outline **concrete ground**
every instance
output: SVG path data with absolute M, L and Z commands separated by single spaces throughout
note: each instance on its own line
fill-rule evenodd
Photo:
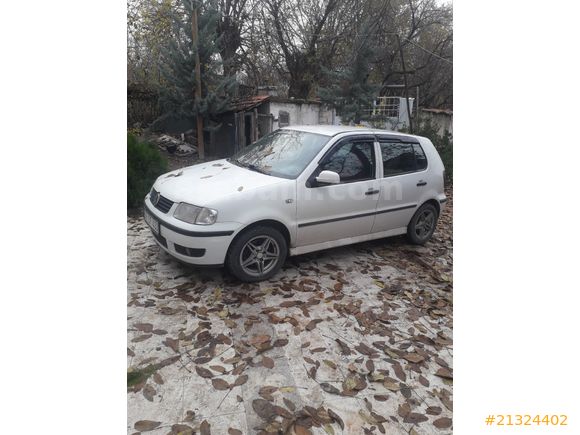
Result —
M 452 201 L 451 197 L 432 240 L 424 248 L 407 244 L 403 238 L 391 238 L 290 258 L 283 269 L 270 281 L 250 285 L 238 283 L 223 270 L 197 269 L 182 265 L 159 249 L 142 218 L 128 217 L 128 417 L 127 434 L 257 434 L 277 433 L 316 434 L 449 434 L 452 430 Z

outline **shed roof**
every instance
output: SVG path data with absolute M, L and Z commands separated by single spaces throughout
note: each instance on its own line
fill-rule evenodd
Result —
M 227 110 L 235 112 L 244 111 L 250 110 L 262 104 L 271 98 L 269 95 L 256 95 L 254 96 L 246 97 L 233 100 Z
M 422 108 L 419 110 L 426 112 L 438 114 L 453 115 L 453 111 L 452 110 L 444 109 L 426 108 Z

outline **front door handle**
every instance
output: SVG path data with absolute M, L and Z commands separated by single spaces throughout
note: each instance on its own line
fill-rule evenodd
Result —
M 365 195 L 371 195 L 378 194 L 380 191 L 377 189 L 369 189 L 366 193 L 365 191 Z
M 420 180 L 417 184 L 417 186 L 423 186 L 427 185 L 427 182 L 423 180 Z

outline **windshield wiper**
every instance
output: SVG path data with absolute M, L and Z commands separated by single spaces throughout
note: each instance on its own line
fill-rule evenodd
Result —
M 256 172 L 268 175 L 270 175 L 267 171 L 258 166 L 254 164 L 246 163 L 244 163 L 237 159 L 231 159 L 231 161 L 240 166 Z
M 253 164 L 247 164 L 245 167 L 253 171 L 268 175 L 269 175 L 269 173 L 263 169 Z

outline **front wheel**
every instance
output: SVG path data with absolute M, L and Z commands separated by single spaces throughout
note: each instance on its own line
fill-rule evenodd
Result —
M 425 244 L 433 235 L 438 218 L 438 212 L 436 208 L 433 204 L 428 203 L 419 208 L 412 218 L 407 228 L 407 236 L 410 242 L 414 244 L 421 245 Z
M 233 243 L 230 249 L 226 262 L 227 267 L 232 274 L 243 282 L 255 282 L 265 280 L 271 277 L 281 268 L 285 261 L 287 254 L 287 244 L 285 238 L 279 231 L 271 227 L 259 226 L 250 229 L 242 233 Z

